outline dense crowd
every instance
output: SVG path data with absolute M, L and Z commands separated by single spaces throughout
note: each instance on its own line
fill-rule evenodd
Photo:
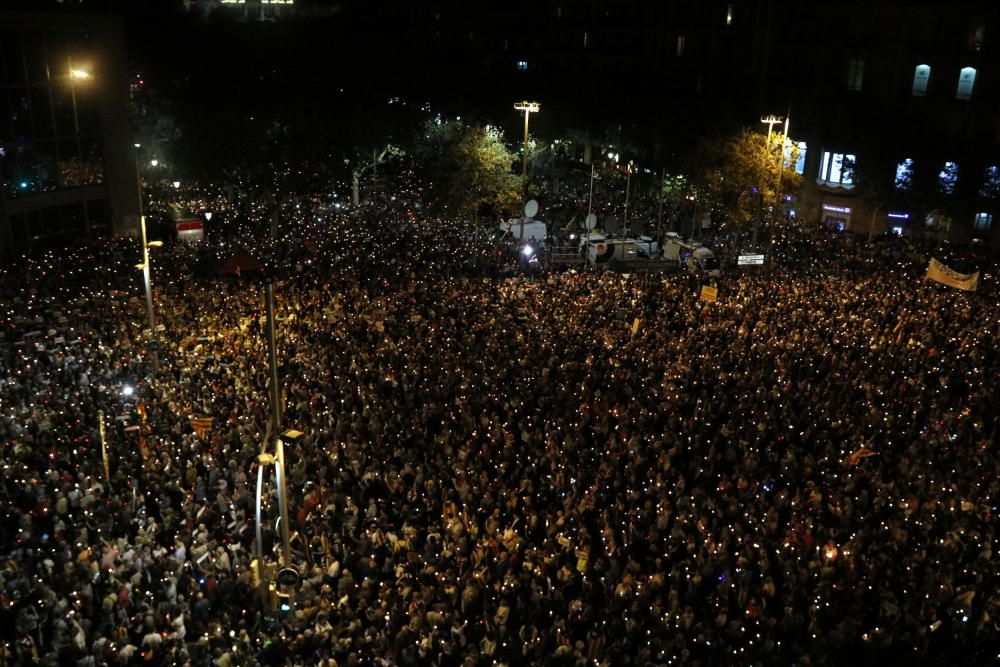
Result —
M 236 248 L 232 240 L 166 250 L 152 258 L 160 351 L 155 356 L 146 339 L 135 246 L 127 242 L 46 255 L 3 274 L 0 320 L 0 437 L 3 465 L 0 665 L 675 665 L 896 663 L 986 664 L 996 659 L 1000 609 L 996 551 L 1000 474 L 997 456 L 1000 304 L 993 274 L 971 295 L 921 280 L 923 265 L 894 243 L 848 245 L 841 237 L 802 224 L 776 235 L 781 261 L 772 273 L 730 273 L 717 280 L 718 302 L 701 301 L 695 276 L 556 272 L 532 280 L 490 277 L 461 260 L 493 251 L 424 214 L 413 198 L 347 212 L 328 194 L 275 198 L 287 243 L 256 242 L 293 268 L 276 283 L 283 424 L 306 435 L 286 452 L 294 565 L 303 575 L 286 611 L 262 607 L 251 573 L 258 452 L 268 436 L 267 361 L 260 282 L 251 270 L 221 277 L 212 269 Z M 280 554 L 273 479 L 268 473 L 263 546 L 272 563 Z M 252 213 L 218 190 L 186 193 L 189 209 L 209 195 L 234 227 Z M 106 475 L 97 420 L 103 411 L 110 462 Z M 212 417 L 212 428 L 196 434 L 191 417 Z

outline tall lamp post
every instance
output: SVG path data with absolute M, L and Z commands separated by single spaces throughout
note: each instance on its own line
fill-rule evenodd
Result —
M 163 241 L 147 241 L 146 227 L 144 215 L 140 215 L 140 221 L 141 235 L 143 250 L 143 262 L 135 266 L 143 272 L 149 330 L 151 339 L 155 334 L 155 318 L 153 308 L 151 290 L 151 283 L 149 249 L 163 246 Z
M 774 125 L 782 123 L 785 119 L 773 115 L 769 115 L 761 118 L 761 122 L 768 125 L 768 130 L 766 144 L 766 150 L 770 152 L 770 147 L 773 128 Z M 760 213 L 759 212 L 755 219 L 753 230 L 753 243 L 755 247 L 758 240 L 759 231 Z M 763 198 L 763 193 L 761 193 L 761 198 Z
M 594 186 L 595 166 L 593 162 L 591 164 L 591 169 L 589 189 L 588 212 L 588 218 L 593 212 L 593 192 Z
M 515 110 L 524 111 L 524 130 L 522 156 L 522 191 L 524 200 L 526 203 L 528 198 L 527 185 L 527 165 L 529 126 L 530 113 L 535 113 L 540 111 L 540 104 L 536 102 L 522 101 L 514 105 Z M 525 217 L 522 213 L 519 236 L 519 242 L 523 241 Z
M 153 309 L 151 289 L 151 279 L 149 249 L 163 246 L 163 241 L 147 241 L 145 219 L 145 215 L 140 215 L 140 222 L 143 251 L 143 262 L 135 266 L 143 272 L 149 332 L 148 331 L 150 353 L 154 372 L 158 370 L 159 365 L 156 339 L 155 318 Z
M 137 188 L 139 220 L 143 257 L 142 263 L 136 265 L 136 268 L 142 271 L 145 291 L 149 336 L 149 341 L 151 345 L 154 370 L 158 365 L 158 354 L 152 344 L 155 340 L 155 330 L 156 326 L 152 300 L 151 277 L 149 249 L 163 246 L 163 241 L 148 241 L 147 236 L 143 202 L 143 192 L 139 169 L 138 150 L 142 145 L 135 143 L 136 153 L 136 182 Z
M 76 152 L 78 163 L 82 169 L 84 160 L 80 130 L 76 90 L 77 85 L 87 83 L 93 78 L 90 71 L 79 65 L 74 66 L 72 59 L 68 59 L 69 71 L 69 87 L 71 95 Z M 87 235 L 90 236 L 91 230 L 89 207 L 85 204 L 83 208 L 84 222 Z
M 270 582 L 266 581 L 263 575 L 264 569 L 263 537 L 262 530 L 263 521 L 262 512 L 264 473 L 266 467 L 273 464 L 275 468 L 279 508 L 279 530 L 282 542 L 282 571 L 279 575 L 279 584 L 286 571 L 297 581 L 298 573 L 294 570 L 291 556 L 284 449 L 284 444 L 294 444 L 304 436 L 302 432 L 295 430 L 286 430 L 274 439 L 274 453 L 268 451 L 269 442 L 265 438 L 258 459 L 258 471 L 256 505 L 256 545 L 255 552 L 262 605 L 266 608 L 268 602 Z M 273 286 L 269 280 L 265 287 L 265 303 L 267 315 L 268 355 L 271 391 L 270 396 L 273 428 L 270 432 L 279 433 L 281 420 L 280 393 L 278 381 Z
M 627 176 L 626 185 L 626 189 L 624 207 L 623 225 L 622 230 L 622 238 L 626 238 L 628 235 L 628 213 L 630 193 L 630 184 L 633 162 L 631 159 L 626 165 Z

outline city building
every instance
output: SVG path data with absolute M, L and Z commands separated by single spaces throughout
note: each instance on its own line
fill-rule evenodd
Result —
M 766 129 L 758 120 L 767 115 L 789 116 L 789 135 L 800 151 L 794 169 L 804 175 L 804 189 L 791 206 L 798 216 L 862 234 L 889 232 L 962 241 L 997 239 L 1000 173 L 1000 4 L 983 0 L 954 3 L 902 0 L 833 1 L 757 0 L 512 0 L 501 3 L 435 0 L 416 8 L 391 0 L 372 1 L 366 11 L 399 19 L 409 30 L 390 31 L 415 66 L 429 72 L 449 72 L 466 99 L 538 99 L 546 109 L 531 125 L 543 134 L 550 119 L 588 141 L 638 145 L 639 159 L 684 170 L 676 161 L 698 138 L 742 125 Z M 361 10 L 345 1 L 345 15 Z
M 827 2 L 783 3 L 775 29 L 782 37 L 772 43 L 771 69 L 765 83 L 768 92 L 762 112 L 790 115 L 790 135 L 802 152 L 796 169 L 805 176 L 805 188 L 795 205 L 796 213 L 862 234 L 889 232 L 919 236 L 929 235 L 961 242 L 973 239 L 996 240 L 1000 185 L 1000 13 L 998 3 L 972 2 L 953 4 L 881 0 L 862 3 Z
M 46 247 L 135 233 L 139 205 L 135 158 L 128 109 L 127 69 L 121 21 L 114 17 L 79 13 L 0 12 L 0 186 L 0 257 L 9 258 Z

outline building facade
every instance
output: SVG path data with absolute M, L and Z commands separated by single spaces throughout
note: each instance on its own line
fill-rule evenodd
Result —
M 917 236 L 930 235 L 962 242 L 974 239 L 996 241 L 1000 181 L 1000 6 L 993 2 L 971 2 L 956 4 L 878 0 L 864 3 L 783 3 L 776 30 L 783 38 L 773 43 L 772 67 L 765 84 L 769 95 L 761 111 L 783 114 L 790 110 L 790 136 L 805 154 L 799 165 L 805 184 L 796 212 L 841 228 L 865 234 L 889 232 Z
M 135 160 L 128 109 L 127 68 L 121 22 L 113 17 L 83 14 L 0 12 L 0 215 L 0 257 L 8 259 L 51 246 L 135 233 L 139 203 Z

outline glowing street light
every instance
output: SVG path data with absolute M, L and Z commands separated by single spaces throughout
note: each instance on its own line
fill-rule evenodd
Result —
M 768 125 L 768 130 L 766 144 L 766 150 L 770 152 L 771 146 L 771 139 L 774 125 L 782 123 L 785 119 L 772 114 L 761 118 L 761 122 Z M 759 224 L 760 215 L 756 215 L 754 223 L 752 240 L 755 248 L 758 240 Z
M 77 85 L 85 83 L 89 83 L 93 77 L 90 71 L 78 65 L 74 66 L 71 58 L 68 62 L 68 75 L 72 109 L 73 115 L 73 124 L 76 143 L 76 147 L 78 155 L 82 155 L 82 149 L 76 93 Z
M 129 397 L 134 394 L 134 387 L 127 384 L 123 386 L 121 394 L 124 396 Z
M 150 162 L 150 166 L 155 167 L 157 167 L 159 163 L 160 162 L 156 159 L 152 159 Z
M 143 250 L 143 262 L 135 266 L 143 272 L 146 297 L 148 321 L 151 338 L 155 332 L 155 320 L 152 302 L 149 248 L 155 248 L 162 247 L 163 241 L 147 241 L 146 226 L 145 216 L 141 214 L 140 221 Z
M 514 109 L 524 112 L 524 131 L 522 165 L 522 188 L 524 201 L 527 202 L 527 162 L 529 127 L 529 119 L 531 113 L 536 113 L 540 111 L 540 104 L 536 102 L 524 101 L 515 103 Z M 521 221 L 519 237 L 519 242 L 523 241 L 524 225 L 524 216 L 522 216 Z

